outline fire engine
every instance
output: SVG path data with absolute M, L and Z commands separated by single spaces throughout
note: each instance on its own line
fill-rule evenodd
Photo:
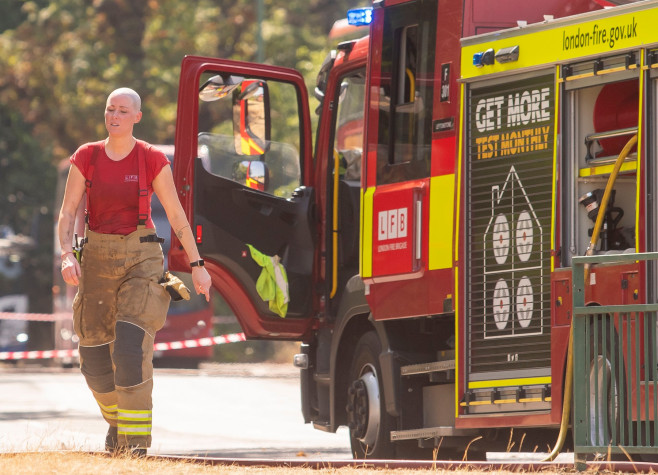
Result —
M 561 423 L 572 303 L 571 257 L 592 253 L 646 252 L 657 249 L 658 146 L 655 131 L 658 111 L 658 1 L 566 0 L 488 2 L 484 0 L 378 0 L 368 9 L 350 11 L 356 22 L 370 22 L 368 37 L 341 43 L 323 64 L 317 78 L 317 131 L 313 145 L 308 94 L 301 73 L 286 68 L 190 55 L 182 60 L 176 136 L 175 183 L 214 285 L 235 312 L 248 338 L 302 341 L 295 363 L 300 369 L 303 420 L 329 433 L 347 424 L 353 455 L 360 458 L 448 457 L 481 452 L 514 442 L 530 450 L 550 447 Z M 634 264 L 594 266 L 588 276 L 587 301 L 594 305 L 641 303 L 655 298 L 657 276 Z M 173 235 L 170 268 L 188 270 L 185 254 Z M 253 259 L 251 247 L 272 260 L 264 267 Z

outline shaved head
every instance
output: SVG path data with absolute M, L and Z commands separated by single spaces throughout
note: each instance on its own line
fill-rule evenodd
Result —
M 138 93 L 132 89 L 126 87 L 122 87 L 117 89 L 110 93 L 107 100 L 106 104 L 109 104 L 109 102 L 112 97 L 119 96 L 123 95 L 129 97 L 132 101 L 135 107 L 136 111 L 141 111 L 141 99 Z

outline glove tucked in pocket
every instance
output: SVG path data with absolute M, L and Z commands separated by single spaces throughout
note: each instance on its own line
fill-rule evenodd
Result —
M 75 241 L 74 239 L 75 244 L 73 247 L 73 253 L 78 263 L 81 263 L 83 248 L 87 241 L 87 237 L 85 237 L 79 240 L 78 235 L 76 232 L 74 236 L 75 237 Z
M 190 294 L 189 290 L 181 280 L 177 277 L 168 271 L 165 271 L 162 277 L 159 281 L 160 284 L 163 285 L 174 301 L 186 300 L 190 300 Z

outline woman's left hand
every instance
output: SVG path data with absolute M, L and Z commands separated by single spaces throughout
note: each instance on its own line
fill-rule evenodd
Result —
M 195 292 L 196 290 L 197 295 L 204 294 L 206 298 L 206 302 L 210 300 L 210 289 L 212 281 L 210 276 L 208 272 L 202 265 L 201 267 L 192 267 L 192 276 L 194 288 Z

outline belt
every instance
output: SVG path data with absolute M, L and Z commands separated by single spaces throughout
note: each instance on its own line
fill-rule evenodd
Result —
M 156 234 L 150 234 L 152 235 L 143 236 L 138 239 L 140 239 L 140 243 L 151 242 L 164 243 L 166 239 L 157 236 Z

